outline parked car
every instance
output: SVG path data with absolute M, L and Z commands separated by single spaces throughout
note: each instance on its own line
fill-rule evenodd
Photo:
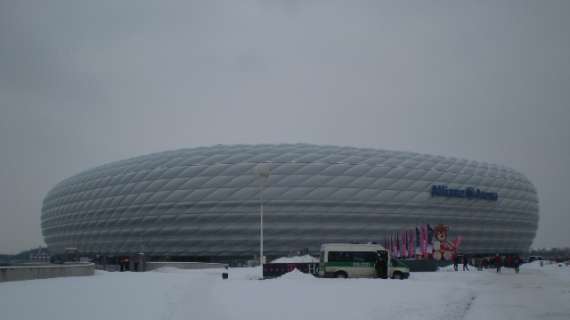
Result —
M 528 260 L 529 263 L 535 261 L 540 261 L 545 259 L 541 256 L 530 256 L 529 255 Z

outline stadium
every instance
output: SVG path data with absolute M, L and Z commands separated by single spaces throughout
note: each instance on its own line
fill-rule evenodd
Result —
M 523 174 L 504 166 L 462 159 L 407 152 L 372 149 L 302 144 L 280 144 L 276 145 L 220 145 L 169 151 L 136 157 L 99 166 L 65 179 L 50 190 L 43 201 L 41 222 L 44 239 L 52 253 L 62 253 L 68 248 L 76 248 L 84 254 L 118 256 L 142 252 L 151 257 L 175 257 L 208 261 L 251 259 L 259 252 L 260 204 L 264 207 L 264 252 L 269 257 L 283 256 L 299 250 L 306 250 L 317 255 L 321 244 L 333 242 L 381 242 L 389 233 L 427 223 L 450 225 L 450 236 L 462 235 L 462 252 L 473 254 L 518 253 L 526 252 L 534 239 L 537 227 L 539 207 L 537 193 L 533 185 Z

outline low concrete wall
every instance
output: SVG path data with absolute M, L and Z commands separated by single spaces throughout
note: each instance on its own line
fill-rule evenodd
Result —
M 12 266 L 0 267 L 0 282 L 11 281 L 24 280 L 41 279 L 59 277 L 86 276 L 94 275 L 95 265 L 91 263 L 84 263 L 82 264 L 69 264 L 59 265 L 55 264 L 43 265 L 30 265 Z
M 221 263 L 215 263 L 193 262 L 146 262 L 145 267 L 145 271 L 149 271 L 164 267 L 170 267 L 182 269 L 204 269 L 223 268 L 228 265 Z

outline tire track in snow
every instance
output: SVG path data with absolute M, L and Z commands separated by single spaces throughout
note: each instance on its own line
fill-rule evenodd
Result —
M 461 297 L 459 301 L 454 301 L 456 302 L 446 304 L 446 310 L 440 319 L 451 320 L 463 320 L 468 313 L 475 300 L 477 296 L 475 291 L 468 289 L 466 294 Z M 464 289 L 456 289 L 459 290 L 466 290 Z
M 476 298 L 476 294 L 472 292 L 471 294 L 471 298 L 467 303 L 463 312 L 459 318 L 456 319 L 464 319 L 470 310 Z

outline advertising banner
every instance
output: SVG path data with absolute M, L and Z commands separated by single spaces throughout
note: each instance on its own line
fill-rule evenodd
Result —
M 429 224 L 423 224 L 409 229 L 393 232 L 386 235 L 384 240 L 385 246 L 393 256 L 397 258 L 414 259 L 452 260 L 457 253 L 464 237 L 460 236 L 453 240 L 448 239 L 449 225 L 438 224 L 433 227 Z

